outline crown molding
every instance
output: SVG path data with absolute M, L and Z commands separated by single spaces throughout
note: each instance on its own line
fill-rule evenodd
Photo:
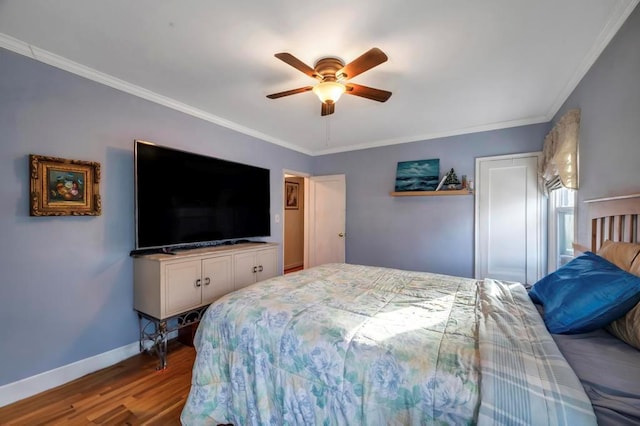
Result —
M 0 47 L 28 57 L 35 60 L 57 68 L 135 96 L 192 116 L 238 132 L 295 151 L 308 155 L 313 155 L 310 151 L 257 131 L 217 116 L 174 99 L 157 93 L 83 65 L 56 54 L 29 44 L 0 32 Z
M 640 0 L 629 0 L 620 2 L 615 8 L 610 19 L 600 33 L 595 44 L 585 57 L 578 69 L 557 96 L 546 115 L 461 129 L 456 129 L 443 132 L 418 135 L 400 138 L 381 140 L 369 143 L 324 149 L 307 149 L 222 118 L 184 103 L 88 67 L 0 32 L 0 47 L 85 78 L 166 107 L 261 140 L 310 156 L 317 156 L 434 139 L 540 123 L 551 121 L 573 92 L 638 4 Z
M 494 123 L 486 125 L 451 130 L 442 132 L 418 135 L 407 138 L 388 139 L 365 144 L 354 145 L 346 147 L 339 147 L 315 151 L 313 155 L 316 156 L 359 150 L 374 148 L 384 146 L 431 140 L 462 135 L 510 128 L 529 125 L 550 122 L 546 116 L 538 116 L 525 119 Z
M 640 0 L 632 0 L 628 2 L 621 2 L 610 15 L 611 17 L 600 33 L 595 44 L 587 54 L 573 76 L 559 93 L 547 114 L 548 121 L 552 120 L 553 118 L 577 87 L 578 85 L 597 60 L 630 15 L 640 2 Z
M 467 128 L 401 138 L 389 139 L 363 144 L 316 150 L 308 150 L 211 114 L 178 101 L 88 67 L 0 32 L 0 47 L 28 57 L 35 60 L 113 88 L 132 95 L 230 129 L 261 140 L 272 143 L 309 156 L 317 156 L 379 147 L 454 136 L 532 124 L 550 121 L 548 117 L 539 117 Z

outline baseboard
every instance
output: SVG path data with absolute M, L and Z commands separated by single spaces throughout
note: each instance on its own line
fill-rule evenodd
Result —
M 121 361 L 135 355 L 139 352 L 139 343 L 135 342 L 125 346 L 51 370 L 11 383 L 4 385 L 0 387 L 0 406 L 4 406 L 58 386 Z
M 0 386 L 0 407 L 4 406 L 64 384 L 81 377 L 99 370 L 108 367 L 133 356 L 139 354 L 139 342 L 136 342 L 54 369 L 11 383 Z M 177 337 L 177 331 L 168 334 L 169 339 Z
M 299 261 L 301 262 L 296 262 L 288 265 L 284 265 L 284 270 L 300 267 L 304 266 L 303 265 L 303 262 Z

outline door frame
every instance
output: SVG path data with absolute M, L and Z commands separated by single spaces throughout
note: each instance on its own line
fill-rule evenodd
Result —
M 308 266 L 309 217 L 309 208 L 306 207 L 309 205 L 309 180 L 311 174 L 288 169 L 283 169 L 281 184 L 281 188 L 284 188 L 286 178 L 290 176 L 301 177 L 304 179 L 304 196 L 303 200 L 305 207 L 303 217 L 304 226 L 303 235 L 303 267 L 305 270 Z M 282 267 L 282 271 L 284 274 L 284 270 L 285 230 L 285 220 L 284 208 L 286 195 L 282 189 L 282 198 L 280 203 L 282 214 L 282 233 L 281 237 L 282 241 L 281 249 Z

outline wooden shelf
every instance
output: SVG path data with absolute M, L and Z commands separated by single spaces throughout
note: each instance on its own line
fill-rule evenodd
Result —
M 413 191 L 395 192 L 391 192 L 390 195 L 395 197 L 410 196 L 441 196 L 464 195 L 470 195 L 473 193 L 466 189 L 459 190 L 451 190 L 429 191 Z

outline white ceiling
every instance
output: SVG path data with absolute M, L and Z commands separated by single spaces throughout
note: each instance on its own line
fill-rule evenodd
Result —
M 278 1 L 146 0 L 0 0 L 0 46 L 145 98 L 259 138 L 312 155 L 385 145 L 549 121 L 640 0 L 368 0 Z M 353 82 L 394 92 L 385 104 L 353 96 L 343 96 L 336 105 L 336 114 L 321 118 L 319 100 L 310 92 L 273 100 L 265 98 L 267 94 L 315 84 L 314 80 L 272 56 L 278 52 L 289 52 L 311 66 L 322 56 L 338 56 L 348 63 L 372 47 L 379 47 L 390 60 L 354 78 Z

